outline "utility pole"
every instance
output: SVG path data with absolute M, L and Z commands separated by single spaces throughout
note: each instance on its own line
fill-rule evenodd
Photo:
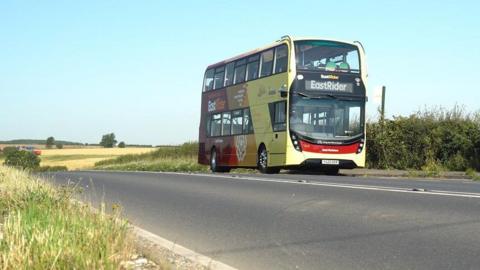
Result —
M 383 124 L 385 117 L 385 98 L 386 86 L 382 86 L 382 93 L 381 108 L 380 113 L 381 111 L 381 121 Z

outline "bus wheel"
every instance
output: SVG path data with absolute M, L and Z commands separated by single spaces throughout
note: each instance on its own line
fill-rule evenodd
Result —
M 210 164 L 210 170 L 213 172 L 218 172 L 217 157 L 216 149 L 214 148 L 213 147 L 211 151 Z
M 213 172 L 230 172 L 230 168 L 228 167 L 224 167 L 218 166 L 218 163 L 216 149 L 214 148 L 213 147 L 211 151 L 210 166 L 210 170 Z
M 325 169 L 325 174 L 328 175 L 338 175 L 339 171 L 339 168 L 337 167 L 331 167 L 333 168 L 329 168 Z
M 268 167 L 268 154 L 266 149 L 263 145 L 258 153 L 257 161 L 258 159 L 258 168 L 261 173 L 268 174 L 274 174 L 279 173 L 280 169 L 281 168 L 276 168 Z

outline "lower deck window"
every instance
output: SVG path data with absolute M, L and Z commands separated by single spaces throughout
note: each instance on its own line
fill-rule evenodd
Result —
M 215 114 L 212 116 L 211 127 L 210 132 L 211 130 L 210 136 L 219 136 L 221 135 L 222 121 L 221 114 Z
M 224 136 L 244 134 L 249 134 L 253 133 L 253 127 L 251 119 L 250 108 L 242 109 L 227 112 L 219 113 L 211 115 L 207 120 L 206 124 L 207 124 L 206 130 L 209 137 Z
M 227 113 L 223 113 L 222 120 L 222 135 L 230 135 L 231 133 L 231 113 L 229 112 L 225 112 Z
M 241 134 L 242 132 L 243 118 L 243 114 L 242 110 L 237 110 L 232 112 L 232 130 L 231 134 L 234 135 Z

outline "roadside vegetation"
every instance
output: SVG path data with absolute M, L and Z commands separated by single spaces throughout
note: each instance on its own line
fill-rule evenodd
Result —
M 190 142 L 177 146 L 163 146 L 154 151 L 141 154 L 132 154 L 120 156 L 116 158 L 100 161 L 94 164 L 97 169 L 114 170 L 124 170 L 147 171 L 159 171 L 182 172 L 203 172 L 208 171 L 208 167 L 197 163 L 198 153 L 198 143 L 194 142 Z
M 67 187 L 61 188 L 55 188 L 41 180 L 30 175 L 26 172 L 0 165 L 0 224 L 0 269 L 119 269 L 122 261 L 127 260 L 133 251 L 133 241 L 130 236 L 127 222 L 121 219 L 118 212 L 107 215 L 103 207 L 99 211 L 93 212 L 90 206 L 75 203 L 71 200 L 75 190 Z
M 447 171 L 463 171 L 474 180 L 479 178 L 477 171 L 480 171 L 480 112 L 473 114 L 465 112 L 461 107 L 456 106 L 450 110 L 442 108 L 427 109 L 413 114 L 407 117 L 398 117 L 380 122 L 367 122 L 367 167 L 374 169 L 392 169 L 407 170 L 411 176 L 433 177 L 440 176 Z M 208 171 L 208 167 L 197 164 L 198 142 L 189 142 L 179 146 L 164 146 L 155 151 L 142 154 L 132 154 L 96 162 L 94 167 L 98 169 L 115 170 L 162 171 Z
M 475 114 L 466 113 L 461 107 L 456 106 L 450 110 L 439 108 L 420 111 L 407 117 L 395 117 L 391 120 L 367 124 L 367 164 L 368 168 L 385 169 L 418 170 L 426 172 L 427 176 L 436 176 L 445 171 L 480 171 L 480 111 Z

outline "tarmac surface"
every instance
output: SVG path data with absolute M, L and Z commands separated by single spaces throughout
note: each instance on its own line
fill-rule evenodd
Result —
M 121 205 L 127 218 L 134 224 L 160 236 L 239 269 L 478 269 L 480 262 L 480 183 L 467 180 L 441 180 L 405 179 L 294 174 L 265 175 L 257 174 L 195 174 L 85 171 L 57 172 L 50 180 L 58 184 L 70 183 L 83 187 L 82 199 L 94 202 L 105 201 L 110 208 L 113 203 Z

